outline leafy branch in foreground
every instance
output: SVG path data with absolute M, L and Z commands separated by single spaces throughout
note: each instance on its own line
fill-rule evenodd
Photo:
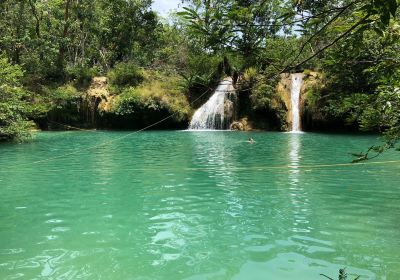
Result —
M 394 130 L 390 130 L 390 132 L 386 132 L 385 134 L 385 138 L 386 140 L 384 144 L 371 146 L 366 152 L 358 153 L 352 153 L 351 155 L 357 158 L 352 161 L 354 163 L 358 163 L 364 161 L 376 158 L 384 152 L 390 149 L 395 149 L 396 151 L 400 151 L 400 147 L 395 146 L 400 139 L 400 131 L 394 132 Z
M 347 276 L 346 269 L 344 268 L 339 270 L 339 275 L 338 279 L 341 280 L 347 280 L 348 274 Z M 328 279 L 333 280 L 334 280 L 334 279 L 324 274 L 319 274 L 322 276 L 323 276 Z M 360 279 L 360 275 L 353 279 L 356 280 Z
M 368 160 L 373 159 L 377 157 L 383 153 L 385 151 L 394 147 L 394 146 L 387 143 L 383 144 L 385 145 L 371 146 L 366 152 L 356 153 L 352 153 L 351 155 L 357 158 L 353 160 L 352 163 L 357 163 Z M 369 154 L 374 153 L 372 156 Z

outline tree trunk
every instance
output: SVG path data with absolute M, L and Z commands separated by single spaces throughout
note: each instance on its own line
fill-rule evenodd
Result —
M 16 35 L 14 47 L 13 57 L 12 59 L 15 64 L 20 64 L 20 56 L 22 44 L 20 40 L 21 40 L 21 32 L 23 28 L 24 30 L 24 23 L 25 23 L 24 19 L 25 1 L 21 1 L 20 0 L 19 5 L 18 17 L 16 25 Z
M 58 64 L 59 71 L 63 72 L 64 68 L 64 64 L 65 54 L 66 50 L 65 41 L 68 36 L 69 28 L 70 6 L 71 6 L 72 0 L 66 0 L 65 4 L 64 23 L 64 27 L 60 44 L 59 51 L 58 61 L 57 66 Z
M 37 38 L 40 38 L 41 36 L 40 29 L 40 25 L 41 19 L 38 14 L 35 4 L 35 3 L 32 2 L 32 0 L 29 0 L 29 4 L 31 8 L 32 13 L 35 18 L 35 31 Z

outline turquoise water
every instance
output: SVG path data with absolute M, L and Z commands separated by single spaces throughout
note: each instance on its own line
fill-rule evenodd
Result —
M 348 274 L 361 275 L 361 279 L 400 279 L 400 163 L 336 166 L 324 165 L 347 163 L 351 160 L 350 152 L 358 152 L 377 142 L 375 136 L 314 134 L 209 132 L 146 132 L 130 135 L 126 132 L 59 132 L 55 133 L 39 133 L 32 143 L 0 145 L 0 279 L 286 279 L 326 279 L 318 274 L 323 273 L 337 279 L 338 268 L 347 267 Z M 390 152 L 373 161 L 400 160 L 400 152 Z M 245 141 L 252 136 L 257 143 L 249 144 Z

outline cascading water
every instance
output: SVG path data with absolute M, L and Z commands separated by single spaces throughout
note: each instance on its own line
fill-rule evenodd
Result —
M 303 76 L 302 72 L 297 74 L 292 74 L 291 77 L 292 82 L 291 91 L 292 122 L 292 132 L 301 132 L 300 121 L 300 93 L 303 82 Z
M 189 130 L 223 130 L 228 129 L 232 120 L 232 116 L 227 116 L 227 113 L 231 113 L 233 105 L 232 101 L 229 100 L 231 94 L 235 92 L 232 79 L 230 78 L 226 78 L 222 80 L 213 94 L 208 101 L 199 108 L 194 114 L 189 126 Z

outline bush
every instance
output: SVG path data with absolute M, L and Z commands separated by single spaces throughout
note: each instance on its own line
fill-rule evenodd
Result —
M 99 74 L 99 70 L 95 68 L 92 68 L 84 66 L 77 66 L 73 67 L 68 67 L 66 71 L 68 76 L 68 79 L 73 81 L 77 86 L 87 87 L 90 83 L 93 77 L 94 77 Z
M 110 71 L 109 70 L 108 76 L 110 84 L 119 88 L 121 87 L 132 86 L 136 86 L 143 82 L 144 78 L 144 76 L 143 71 L 138 68 L 135 64 L 131 63 L 119 63 L 115 68 Z
M 86 109 L 83 97 L 83 93 L 79 91 L 71 84 L 67 84 L 56 88 L 50 88 L 46 89 L 47 93 L 48 105 L 47 119 L 50 123 L 56 122 L 75 125 L 82 125 L 86 120 L 82 117 Z
M 312 74 L 312 70 L 308 69 L 305 69 L 303 72 L 306 77 L 310 76 Z
M 120 115 L 125 115 L 141 113 L 144 111 L 160 111 L 165 110 L 174 115 L 173 119 L 177 121 L 182 121 L 187 119 L 191 109 L 183 90 L 179 90 L 180 79 L 175 76 L 168 76 L 164 75 L 160 76 L 156 73 L 151 73 L 150 78 L 146 80 L 143 84 L 135 88 L 132 87 L 124 89 L 120 95 L 116 99 L 112 107 L 113 112 Z
M 28 121 L 27 116 L 30 109 L 30 104 L 26 101 L 30 94 L 21 86 L 21 80 L 23 76 L 23 72 L 20 66 L 16 65 L 11 65 L 6 58 L 0 56 L 0 141 L 13 140 L 21 140 L 29 135 L 29 129 L 32 125 L 32 123 Z
M 254 68 L 250 67 L 245 70 L 243 76 L 241 90 L 249 90 L 250 93 L 251 109 L 255 110 L 274 109 L 275 102 L 273 102 L 276 97 L 276 86 L 277 82 L 276 79 L 272 81 L 268 80 Z
M 243 76 L 243 81 L 244 87 L 248 87 L 249 88 L 253 87 L 259 77 L 258 72 L 256 68 L 250 67 L 245 70 Z
M 57 88 L 53 91 L 52 95 L 52 102 L 53 100 L 55 106 L 59 108 L 60 108 L 64 105 L 71 102 L 76 102 L 80 99 L 81 95 L 81 94 L 74 86 L 70 85 L 65 85 Z

